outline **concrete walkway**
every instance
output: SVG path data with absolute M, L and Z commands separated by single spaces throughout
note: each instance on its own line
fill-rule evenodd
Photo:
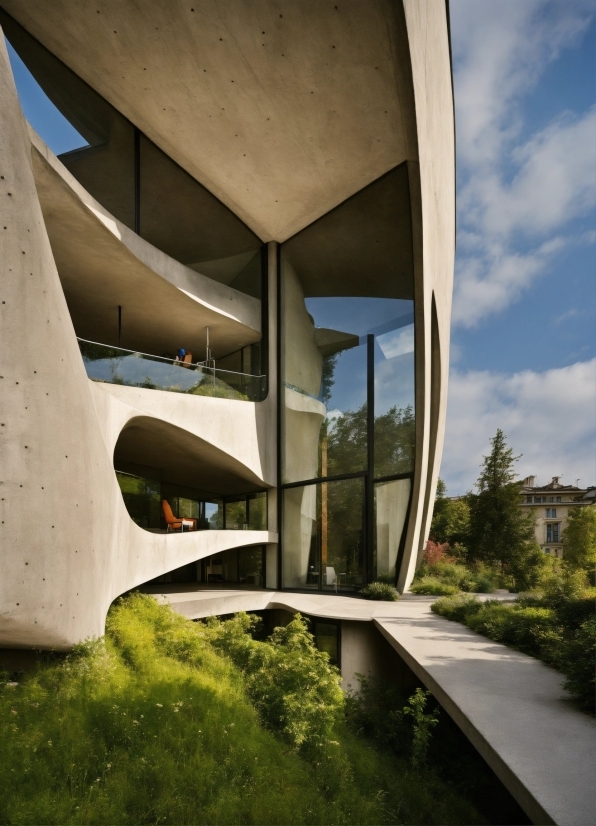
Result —
M 218 614 L 279 608 L 327 618 L 373 622 L 421 681 L 428 687 L 502 781 L 534 823 L 564 826 L 590 826 L 596 822 L 596 725 L 593 719 L 577 710 L 565 696 L 562 686 L 563 676 L 537 660 L 479 635 L 464 626 L 433 614 L 429 608 L 435 598 L 406 595 L 397 603 L 375 602 L 343 596 L 264 591 L 211 589 L 183 585 L 152 589 L 160 601 L 169 602 L 177 612 L 194 619 Z

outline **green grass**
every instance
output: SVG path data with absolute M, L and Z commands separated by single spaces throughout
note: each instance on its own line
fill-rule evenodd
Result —
M 432 605 L 433 611 L 451 620 L 461 622 L 481 634 L 540 659 L 564 673 L 567 677 L 564 686 L 585 711 L 595 712 L 595 677 L 596 619 L 594 615 L 596 588 L 580 588 L 576 592 L 554 591 L 534 595 L 528 594 L 513 602 L 490 600 L 482 602 L 473 597 L 464 595 L 445 597 Z
M 299 618 L 293 628 L 261 643 L 252 638 L 242 616 L 228 623 L 191 623 L 147 596 L 131 595 L 110 610 L 105 639 L 81 647 L 61 663 L 42 664 L 16 687 L 0 684 L 0 721 L 2 744 L 0 767 L 0 822 L 6 824 L 380 824 L 384 823 L 473 824 L 487 822 L 465 795 L 456 792 L 431 768 L 413 773 L 408 757 L 399 757 L 351 730 L 345 721 L 343 696 L 337 693 L 338 674 L 315 648 Z M 293 725 L 305 715 L 306 728 Z M 305 686 L 311 694 L 301 697 Z

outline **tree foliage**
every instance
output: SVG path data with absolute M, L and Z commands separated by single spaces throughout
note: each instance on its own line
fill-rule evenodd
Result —
M 519 508 L 521 483 L 516 481 L 515 462 L 521 457 L 514 457 L 512 449 L 507 446 L 504 432 L 499 429 L 491 440 L 492 451 L 484 458 L 480 475 L 476 484 L 479 493 L 469 495 L 470 515 L 469 550 L 470 559 L 498 564 L 513 577 L 515 587 L 519 590 L 526 590 L 535 586 L 546 563 L 543 553 L 533 539 L 533 519 Z
M 596 505 L 572 509 L 569 514 L 567 526 L 562 535 L 564 561 L 566 565 L 575 568 L 580 568 L 592 573 L 596 564 Z
M 438 479 L 437 490 L 430 531 L 430 537 L 433 542 L 441 544 L 448 543 L 452 546 L 460 545 L 466 547 L 469 539 L 470 523 L 470 507 L 467 497 L 455 500 L 448 499 L 445 494 L 447 489 L 443 480 Z

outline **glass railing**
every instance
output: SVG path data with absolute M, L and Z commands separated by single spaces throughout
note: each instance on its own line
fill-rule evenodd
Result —
M 93 381 L 196 395 L 247 401 L 258 401 L 264 398 L 266 387 L 266 377 L 223 370 L 201 364 L 185 364 L 166 358 L 102 344 L 78 338 L 79 345 L 88 377 Z

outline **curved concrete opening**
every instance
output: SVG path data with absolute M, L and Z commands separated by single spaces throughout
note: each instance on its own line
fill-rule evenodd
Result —
M 240 462 L 207 442 L 169 423 L 148 417 L 135 417 L 122 431 L 114 449 L 114 466 L 125 505 L 131 518 L 141 527 L 153 532 L 181 532 L 199 530 L 267 530 L 266 492 L 260 479 Z

